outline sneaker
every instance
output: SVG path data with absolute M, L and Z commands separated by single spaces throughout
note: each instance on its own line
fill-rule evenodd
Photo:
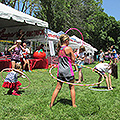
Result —
M 21 77 L 23 78 L 27 78 L 23 75 Z
M 30 69 L 29 72 L 32 72 Z
M 113 90 L 112 86 L 111 88 L 110 86 L 110 90 Z
M 21 95 L 15 92 L 13 92 L 12 95 L 21 96 Z
M 24 69 L 23 72 L 26 72 Z
M 79 72 L 76 70 L 74 70 L 74 72 Z

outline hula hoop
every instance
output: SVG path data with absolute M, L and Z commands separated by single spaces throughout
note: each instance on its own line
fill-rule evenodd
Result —
M 96 69 L 85 66 L 81 65 L 82 67 L 87 68 L 93 70 L 102 75 L 102 80 L 100 82 L 92 84 L 80 84 L 67 82 L 59 79 L 52 75 L 51 71 L 53 71 L 51 70 L 57 66 L 55 65 L 51 67 L 49 71 L 50 75 L 55 79 L 63 83 L 70 84 L 68 85 L 81 86 L 92 86 L 100 84 L 104 81 L 104 75 L 103 75 L 98 71 Z
M 9 71 L 14 70 L 14 71 L 19 73 L 23 75 L 27 78 L 29 82 L 28 86 L 24 87 L 18 87 L 21 89 L 25 89 L 29 87 L 31 82 L 29 78 L 26 76 L 28 75 L 26 75 L 22 72 L 18 70 L 10 68 L 6 68 L 2 70 L 1 73 L 1 77 L 4 81 L 5 80 L 2 75 L 3 72 L 5 71 Z
M 82 46 L 83 44 L 84 39 L 82 33 L 80 32 L 81 31 L 76 28 L 71 28 L 69 29 L 64 33 L 66 34 L 71 30 L 77 30 L 80 34 L 82 37 Z
M 58 64 L 58 56 L 57 58 L 55 58 L 51 61 L 55 64 Z
M 104 89 L 99 90 L 101 89 L 91 89 L 96 87 L 95 86 L 92 86 L 88 87 L 90 90 L 97 91 L 111 91 L 111 88 L 110 90 L 106 89 L 102 90 Z
M 39 71 L 42 72 L 46 72 L 48 70 L 43 70 L 39 69 L 38 71 L 35 70 L 32 70 L 32 72 L 39 72 Z

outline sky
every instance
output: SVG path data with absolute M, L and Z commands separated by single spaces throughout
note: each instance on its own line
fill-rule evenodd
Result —
M 102 8 L 104 8 L 104 12 L 107 14 L 109 15 L 107 16 L 111 16 L 115 17 L 115 18 L 117 21 L 120 20 L 120 0 L 103 0 L 103 3 Z

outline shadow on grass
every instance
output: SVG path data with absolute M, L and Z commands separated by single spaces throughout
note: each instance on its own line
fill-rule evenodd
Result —
M 89 88 L 90 90 L 99 91 L 112 91 L 114 89 L 112 89 L 107 90 L 109 89 L 105 86 L 98 86 L 100 87 L 96 86 L 90 86 Z M 114 88 L 116 87 L 111 87 Z
M 60 102 L 61 103 L 65 105 L 67 104 L 71 106 L 72 106 L 72 101 L 67 99 L 59 99 L 61 100 L 56 100 L 58 101 L 54 103 L 53 106 L 54 106 L 58 103 Z
M 16 92 L 19 94 L 21 94 L 26 91 L 23 90 L 21 91 Z M 8 94 L 8 93 L 3 92 L 4 95 L 12 95 L 12 93 Z
M 80 79 L 75 79 L 75 82 L 74 83 L 78 81 Z M 83 82 L 83 80 L 80 81 Z M 85 78 L 84 80 L 86 80 Z M 81 84 L 82 84 L 82 83 L 81 82 Z
M 99 86 L 94 86 L 91 88 L 103 89 L 107 89 L 107 86 L 103 86 L 97 87 Z M 113 88 L 115 88 L 114 86 Z
M 25 92 L 25 90 L 21 90 L 16 93 L 21 94 Z

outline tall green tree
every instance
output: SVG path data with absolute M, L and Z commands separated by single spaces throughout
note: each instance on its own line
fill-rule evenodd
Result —
M 38 0 L 0 0 L 0 2 L 9 6 L 11 6 L 11 7 L 16 9 L 22 12 L 26 13 L 30 15 L 32 15 L 38 3 Z
M 48 22 L 49 26 L 49 29 L 54 30 L 52 31 L 58 32 L 62 30 L 64 32 L 70 28 L 75 28 L 79 29 L 82 33 L 84 37 L 84 40 L 92 45 L 98 49 L 102 49 L 106 51 L 108 47 L 109 47 L 114 44 L 116 46 L 117 50 L 119 50 L 120 42 L 120 21 L 116 21 L 114 17 L 110 16 L 110 17 L 105 13 L 103 8 L 101 7 L 103 2 L 102 0 L 39 0 L 41 1 L 35 0 L 23 0 L 25 1 L 19 0 L 0 0 L 1 2 L 25 13 L 32 15 L 37 18 L 39 18 L 43 20 Z M 78 31 L 73 30 L 67 33 L 71 36 L 73 35 L 73 34 L 80 38 L 82 38 L 81 37 Z

